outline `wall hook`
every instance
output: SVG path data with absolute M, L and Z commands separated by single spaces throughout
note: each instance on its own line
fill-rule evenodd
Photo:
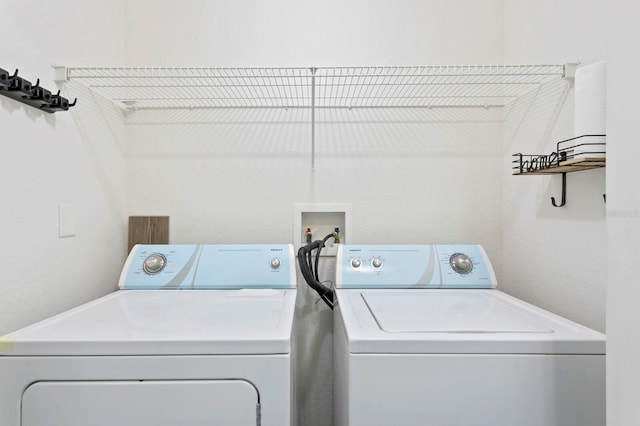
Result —
M 8 81 L 9 79 L 10 74 L 6 71 L 0 68 L 0 89 L 4 87 L 8 87 L 9 83 Z
M 551 201 L 553 206 L 556 207 L 561 207 L 565 205 L 566 203 L 566 173 L 562 173 L 562 188 L 561 201 L 560 205 L 556 204 L 555 197 L 551 197 Z
M 34 105 L 38 101 L 42 101 L 39 106 L 41 108 L 46 105 L 51 101 L 51 92 L 44 88 L 40 87 L 40 79 L 38 79 L 36 83 L 32 88 L 31 96 L 27 97 L 32 101 L 34 101 Z
M 65 97 L 61 96 L 59 91 L 54 95 L 48 90 L 40 86 L 40 81 L 39 77 L 33 86 L 30 81 L 26 80 L 18 75 L 20 69 L 16 69 L 13 75 L 3 69 L 0 68 L 0 94 L 35 108 L 51 113 L 59 111 L 66 111 L 71 107 L 76 105 L 77 98 L 71 105 Z

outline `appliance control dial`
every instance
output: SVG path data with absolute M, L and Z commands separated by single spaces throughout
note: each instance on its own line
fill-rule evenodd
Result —
M 272 258 L 270 262 L 270 265 L 272 269 L 278 269 L 281 265 L 281 260 L 278 258 Z
M 372 266 L 376 269 L 380 269 L 383 265 L 383 260 L 380 258 L 373 258 L 371 262 Z
M 470 258 L 466 254 L 460 253 L 455 253 L 450 257 L 449 262 L 452 269 L 456 272 L 460 274 L 467 274 L 471 272 L 473 268 L 473 264 Z
M 162 271 L 165 267 L 167 263 L 167 259 L 163 254 L 159 253 L 153 253 L 146 258 L 143 263 L 143 268 L 144 272 L 150 275 L 156 274 Z
M 353 258 L 352 260 L 351 258 L 351 266 L 356 269 L 361 267 L 362 263 L 361 259 L 357 258 Z

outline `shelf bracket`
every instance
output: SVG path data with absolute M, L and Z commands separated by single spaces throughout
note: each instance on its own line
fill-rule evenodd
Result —
M 562 187 L 561 202 L 558 206 L 556 203 L 555 197 L 551 197 L 551 202 L 554 207 L 563 207 L 566 203 L 566 172 L 562 172 Z
M 575 62 L 564 63 L 563 68 L 563 77 L 564 79 L 573 80 L 575 79 L 575 75 L 577 67 L 580 63 L 579 59 Z
M 65 83 L 69 81 L 69 71 L 67 67 L 65 66 L 59 66 L 54 64 L 52 67 L 54 70 L 54 82 L 59 84 L 61 83 Z

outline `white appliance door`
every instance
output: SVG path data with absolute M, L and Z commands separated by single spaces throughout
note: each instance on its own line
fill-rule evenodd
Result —
M 32 385 L 24 392 L 22 400 L 22 426 L 139 426 L 143 425 L 166 426 L 214 426 L 256 426 L 259 409 L 259 400 L 256 388 L 248 382 L 241 380 L 196 380 L 186 381 L 124 381 L 38 382 Z

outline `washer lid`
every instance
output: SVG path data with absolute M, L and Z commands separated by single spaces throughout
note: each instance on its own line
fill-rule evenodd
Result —
M 119 291 L 0 338 L 0 355 L 181 355 L 236 354 L 277 354 L 290 352 L 290 342 L 296 291 L 291 290 L 261 289 L 257 290 L 199 290 L 187 291 L 165 290 L 129 290 Z
M 532 318 L 526 316 L 510 307 L 483 293 L 477 294 L 431 291 L 408 295 L 401 293 L 384 294 L 376 293 L 363 293 L 362 297 L 380 328 L 383 332 L 398 333 L 408 332 L 413 333 L 552 333 L 553 330 Z
M 605 336 L 578 324 L 512 297 L 497 290 L 427 289 L 407 289 L 403 290 L 383 289 L 337 289 L 338 308 L 336 337 L 343 331 L 348 342 L 349 352 L 380 354 L 393 353 L 424 354 L 605 354 Z

